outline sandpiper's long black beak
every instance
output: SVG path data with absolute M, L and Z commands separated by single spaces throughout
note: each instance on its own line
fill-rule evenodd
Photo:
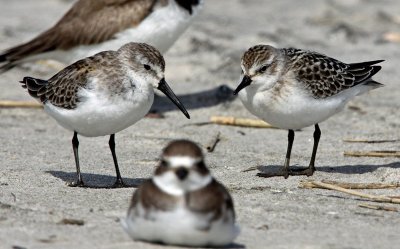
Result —
M 245 75 L 244 76 L 240 84 L 239 85 L 233 93 L 235 95 L 237 95 L 239 92 L 240 91 L 244 88 L 250 85 L 252 81 L 252 80 L 249 76 Z
M 159 82 L 158 89 L 162 92 L 178 107 L 188 119 L 190 119 L 190 115 L 189 114 L 183 105 L 174 93 L 167 83 L 164 78 Z

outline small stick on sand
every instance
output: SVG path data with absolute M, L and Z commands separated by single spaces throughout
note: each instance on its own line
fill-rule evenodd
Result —
M 385 189 L 398 188 L 400 187 L 400 183 L 387 183 L 389 184 L 383 183 L 351 183 L 332 181 L 326 180 L 322 180 L 322 183 L 325 183 L 335 185 L 343 188 L 350 189 Z M 309 181 L 308 180 L 304 181 L 300 181 L 300 187 L 303 188 L 320 188 L 320 187 L 313 184 L 313 181 Z
M 220 140 L 220 135 L 221 133 L 219 131 L 215 133 L 212 137 L 206 144 L 206 146 L 205 146 L 208 152 L 213 152 L 217 144 Z
M 392 142 L 396 142 L 400 141 L 399 139 L 385 140 L 376 140 L 360 139 L 343 139 L 344 142 L 355 143 L 381 143 Z
M 277 128 L 261 120 L 253 119 L 237 118 L 229 116 L 212 116 L 210 119 L 211 123 L 223 125 L 228 125 L 245 127 L 260 128 Z
M 361 157 L 400 157 L 400 151 L 344 151 L 344 156 Z
M 12 101 L 2 100 L 4 101 L 0 101 L 0 108 L 43 108 L 43 105 L 37 102 L 31 101 Z
M 313 181 L 312 180 L 312 184 L 320 188 L 331 189 L 329 190 L 334 190 L 352 195 L 368 199 L 369 200 L 376 202 L 391 203 L 400 204 L 400 199 L 398 198 L 392 198 L 385 196 L 380 196 L 368 194 L 357 191 L 344 188 L 331 184 L 321 182 Z
M 396 32 L 388 32 L 384 34 L 383 35 L 382 39 L 387 42 L 400 43 L 400 33 Z
M 360 204 L 357 206 L 370 209 L 379 210 L 390 211 L 394 212 L 398 212 L 398 209 L 394 207 L 390 207 L 378 205 L 366 204 Z
M 248 172 L 256 170 L 260 167 L 258 166 L 254 166 L 250 167 L 241 171 L 242 172 Z

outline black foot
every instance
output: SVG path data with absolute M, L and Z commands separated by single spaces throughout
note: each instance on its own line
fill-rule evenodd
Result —
M 309 167 L 307 168 L 293 168 L 288 171 L 284 169 L 280 170 L 276 172 L 263 172 L 257 173 L 257 176 L 266 178 L 275 177 L 282 177 L 282 176 L 286 179 L 290 176 L 296 176 L 303 175 L 312 176 L 315 171 L 315 168 L 313 167 Z
M 111 188 L 125 188 L 130 187 L 121 180 L 123 179 L 117 179 L 113 185 L 112 184 Z
M 310 167 L 306 168 L 295 168 L 290 170 L 290 175 L 294 175 L 292 176 L 299 175 L 305 175 L 309 177 L 310 176 L 312 176 L 315 171 L 315 168 L 313 167 Z
M 69 182 L 68 181 L 67 186 L 72 187 L 85 187 L 85 185 L 83 181 L 81 180 L 82 181 L 77 181 Z
M 283 176 L 286 180 L 289 176 L 290 174 L 291 173 L 286 170 L 279 170 L 281 171 L 273 172 L 263 172 L 257 173 L 257 176 L 260 177 L 268 178 L 273 177 L 281 177 Z

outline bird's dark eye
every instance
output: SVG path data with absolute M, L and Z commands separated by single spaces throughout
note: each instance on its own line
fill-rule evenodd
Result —
M 259 73 L 263 73 L 267 70 L 268 66 L 266 65 L 265 65 L 258 70 Z
M 244 72 L 242 68 L 241 70 L 241 74 L 244 74 Z
M 147 64 L 145 64 L 143 65 L 146 70 L 151 70 L 151 66 Z
M 164 167 L 168 167 L 169 166 L 167 161 L 163 160 L 161 160 L 160 166 Z

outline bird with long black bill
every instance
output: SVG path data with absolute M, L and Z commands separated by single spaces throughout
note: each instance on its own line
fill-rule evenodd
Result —
M 154 99 L 154 89 L 160 90 L 183 112 L 186 117 L 191 118 L 183 105 L 173 92 L 164 78 L 165 62 L 160 52 L 152 46 L 142 43 L 128 43 L 116 51 L 105 51 L 78 61 L 62 70 L 48 80 L 44 80 L 26 77 L 21 81 L 23 87 L 27 89 L 30 95 L 43 103 L 45 111 L 62 126 L 74 133 L 72 141 L 77 173 L 77 181 L 70 186 L 85 186 L 80 171 L 78 149 L 79 143 L 77 134 L 88 137 L 93 137 L 110 135 L 109 145 L 114 162 L 117 178 L 114 187 L 124 186 L 118 165 L 115 149 L 115 133 L 127 128 L 143 118 L 149 111 Z

